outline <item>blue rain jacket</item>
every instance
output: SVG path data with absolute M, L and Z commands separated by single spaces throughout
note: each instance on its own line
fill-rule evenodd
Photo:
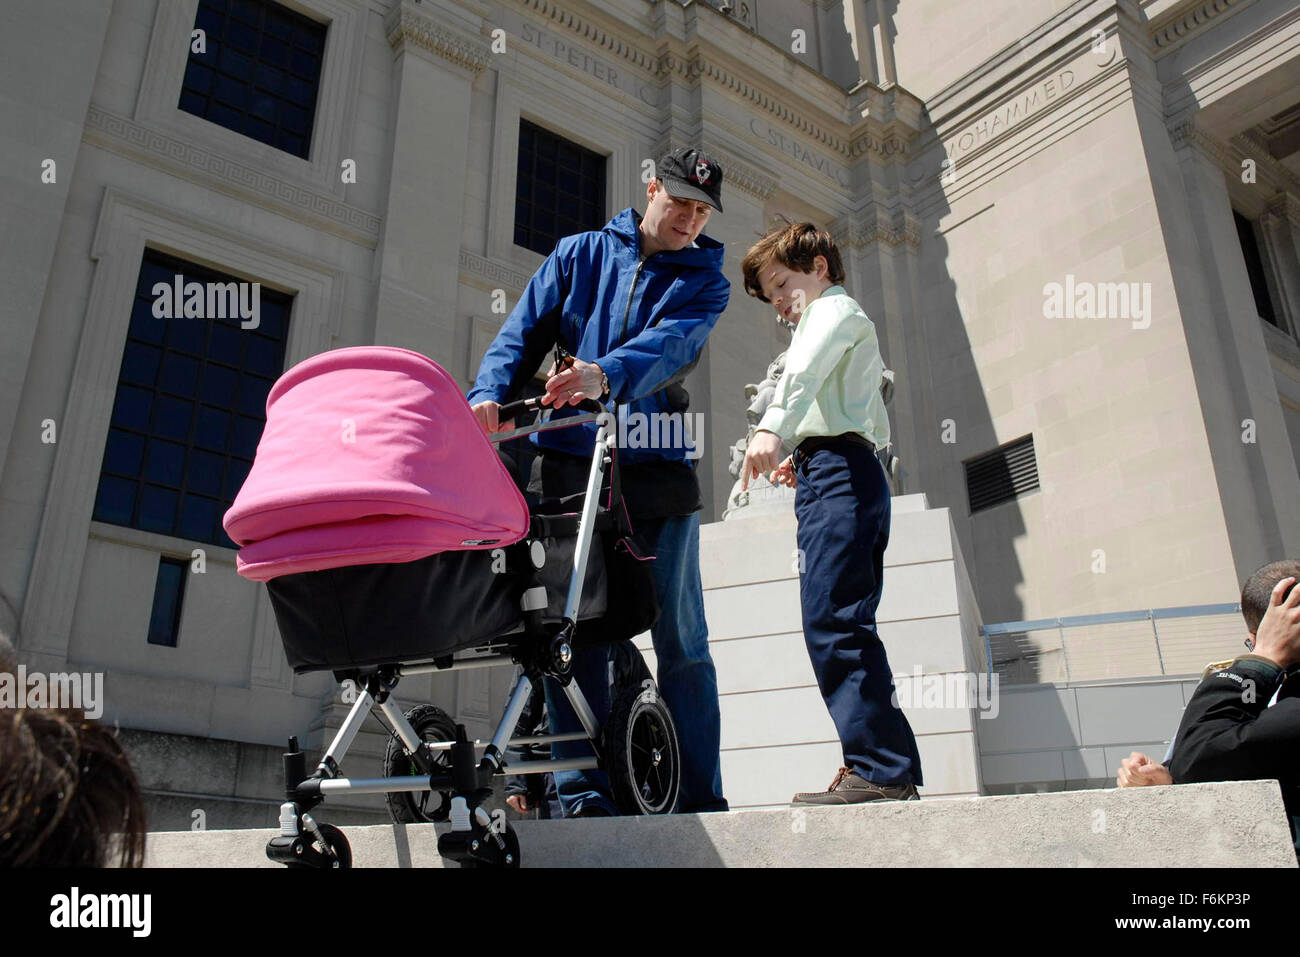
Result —
M 486 353 L 468 398 L 471 405 L 487 399 L 501 403 L 515 399 L 557 341 L 581 360 L 598 363 L 609 379 L 608 406 L 626 406 L 628 414 L 685 412 L 686 392 L 675 385 L 696 362 L 711 330 L 729 301 L 730 283 L 722 274 L 724 245 L 701 233 L 694 246 L 678 251 L 664 251 L 642 259 L 639 248 L 640 214 L 628 207 L 599 230 L 564 237 L 529 282 L 521 298 Z M 589 457 L 594 444 L 595 423 L 536 434 L 532 438 L 541 447 Z M 620 449 L 624 462 L 679 461 L 690 465 L 685 448 Z M 555 418 L 577 414 L 570 406 L 553 414 Z

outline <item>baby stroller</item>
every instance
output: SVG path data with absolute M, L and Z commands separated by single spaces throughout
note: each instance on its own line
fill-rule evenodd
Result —
M 268 395 L 266 424 L 252 468 L 223 524 L 238 545 L 238 574 L 266 584 L 288 660 L 296 673 L 324 670 L 356 684 L 357 700 L 312 774 L 294 736 L 283 757 L 285 784 L 279 834 L 266 846 L 269 859 L 295 867 L 350 867 L 351 849 L 343 832 L 309 813 L 332 793 L 385 793 L 394 821 L 452 823 L 437 841 L 440 855 L 465 867 L 520 866 L 519 840 L 503 814 L 486 808 L 496 776 L 603 767 L 623 813 L 665 814 L 676 809 L 681 760 L 672 716 L 651 681 L 618 695 L 602 727 L 571 675 L 573 653 L 580 647 L 629 639 L 652 626 L 658 614 L 648 563 L 637 554 L 622 498 L 612 416 L 589 400 L 574 414 L 492 436 L 497 442 L 544 430 L 596 423 L 597 431 L 585 493 L 529 508 L 453 379 L 423 354 L 390 347 L 355 347 L 318 354 L 284 373 Z M 403 676 L 512 665 L 522 671 L 490 743 L 476 743 L 444 712 L 428 703 L 403 712 L 392 700 Z M 566 735 L 511 736 L 534 685 L 547 675 L 560 682 L 585 731 Z M 344 777 L 341 763 L 369 712 L 391 735 L 379 777 Z M 509 746 L 589 739 L 598 758 L 507 762 Z M 501 407 L 502 422 L 542 406 L 530 399 Z

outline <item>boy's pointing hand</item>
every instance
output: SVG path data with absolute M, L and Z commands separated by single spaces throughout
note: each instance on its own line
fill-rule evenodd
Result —
M 782 444 L 780 437 L 763 429 L 755 432 L 748 444 L 741 470 L 741 488 L 746 491 L 750 479 L 765 473 L 770 473 L 778 469 Z

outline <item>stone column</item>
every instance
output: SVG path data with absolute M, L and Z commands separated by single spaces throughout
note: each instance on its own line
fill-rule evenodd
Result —
M 6 341 L 0 352 L 0 476 L 4 469 L 10 439 L 16 428 L 40 432 L 40 420 L 15 422 L 56 245 L 64 220 L 65 206 L 79 154 L 86 114 L 105 42 L 111 4 L 81 4 L 71 0 L 17 3 L 18 10 L 9 9 L 0 47 L 0 125 L 7 133 L 0 141 L 0 167 L 3 171 L 2 218 L 10 224 L 0 249 L 0 287 L 5 290 L 6 314 L 15 318 L 6 324 Z M 45 42 L 31 42 L 43 35 Z
M 1279 295 L 1283 301 L 1278 304 L 1281 313 L 1278 317 L 1280 327 L 1294 335 L 1300 330 L 1300 200 L 1284 192 L 1270 202 L 1259 222 L 1268 244 L 1270 257 L 1274 262 Z M 1286 317 L 1289 317 L 1291 325 L 1288 330 Z
M 490 49 L 473 31 L 478 27 L 451 3 L 402 1 L 393 8 L 386 21 L 387 36 L 393 49 L 393 145 L 388 194 L 376 264 L 377 296 L 374 343 L 416 349 L 446 366 L 459 366 L 453 356 L 460 321 L 456 314 L 458 270 L 464 201 L 472 83 L 487 65 Z
M 0 219 L 8 224 L 0 244 L 0 286 L 5 292 L 5 338 L 0 353 L 0 480 L 0 513 L 7 512 L 9 533 L 19 536 L 28 519 L 19 520 L 17 511 L 39 514 L 38 467 L 31 459 L 5 470 L 11 439 L 20 429 L 34 439 L 43 432 L 42 421 L 57 410 L 28 411 L 20 421 L 18 416 L 57 244 L 65 223 L 65 208 L 79 155 L 88 107 L 97 76 L 109 24 L 111 4 L 84 4 L 71 0 L 30 0 L 6 6 L 5 30 L 0 35 L 0 141 Z M 18 644 L 23 580 L 6 574 L 0 589 L 0 658 L 6 644 Z M 13 550 L 14 540 L 0 535 L 0 546 Z M 63 438 L 65 421 L 57 420 L 58 437 Z
M 844 18 L 858 65 L 859 83 L 877 83 L 878 73 L 874 32 L 872 28 L 872 19 L 868 12 L 868 4 L 874 0 L 844 0 Z
M 888 16 L 885 7 L 885 0 L 875 0 L 876 23 L 874 32 L 875 36 L 878 61 L 880 65 L 879 76 L 876 82 L 882 86 L 889 85 L 897 83 L 896 69 Z
M 1300 516 L 1293 504 L 1300 499 L 1300 486 L 1275 385 L 1270 374 L 1271 365 L 1232 218 L 1232 207 L 1219 155 L 1225 148 L 1188 121 L 1173 129 L 1174 153 L 1182 178 L 1181 198 L 1167 195 L 1168 183 L 1152 175 L 1162 220 L 1185 216 L 1185 224 L 1165 226 L 1169 260 L 1198 388 L 1236 570 L 1242 577 L 1268 558 L 1300 551 Z M 1245 419 L 1253 420 L 1254 442 L 1243 439 Z

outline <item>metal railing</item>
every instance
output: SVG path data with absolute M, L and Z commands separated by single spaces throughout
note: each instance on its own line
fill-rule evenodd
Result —
M 1244 654 L 1245 627 L 1238 603 L 1164 608 L 993 624 L 982 627 L 990 677 L 996 672 L 1002 685 L 1014 685 L 1172 675 L 1199 675 L 1207 663 Z

